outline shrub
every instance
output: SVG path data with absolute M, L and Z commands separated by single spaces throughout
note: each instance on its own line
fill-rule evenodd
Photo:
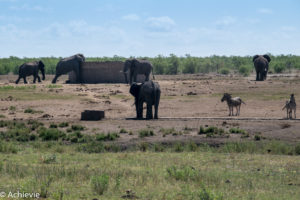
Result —
M 85 144 L 83 144 L 77 147 L 77 151 L 81 152 L 92 153 L 99 153 L 104 152 L 105 148 L 104 150 L 104 145 L 102 143 L 96 142 L 93 141 L 93 142 Z
M 281 73 L 285 70 L 285 66 L 283 65 L 276 64 L 274 67 L 274 71 L 277 73 Z
M 14 106 L 10 106 L 9 109 L 11 111 L 16 111 L 16 107 Z
M 0 118 L 5 118 L 5 115 L 1 114 L 0 113 Z
M 99 141 L 112 141 L 120 137 L 121 136 L 117 133 L 114 132 L 105 134 L 104 133 L 96 134 L 96 140 Z
M 50 155 L 42 156 L 42 163 L 48 164 L 52 163 L 56 163 L 56 156 L 57 155 L 54 154 Z
M 0 152 L 3 153 L 17 153 L 18 151 L 18 150 L 17 146 L 11 143 L 4 142 L 0 141 Z
M 142 137 L 147 137 L 155 135 L 154 134 L 153 130 L 147 129 L 143 129 L 139 131 L 139 137 L 144 138 Z
M 241 66 L 239 68 L 239 73 L 246 77 L 247 76 L 251 75 L 250 74 L 251 69 L 247 66 L 245 65 Z
M 206 134 L 206 137 L 216 137 L 217 135 L 222 136 L 226 135 L 227 134 L 228 134 L 224 129 L 212 126 L 210 126 L 206 128 L 205 128 L 202 126 L 200 126 L 200 128 L 198 132 L 198 134 Z
M 237 128 L 230 128 L 229 131 L 230 133 L 241 134 L 246 134 L 247 132 L 245 130 Z
M 45 126 L 44 125 L 43 123 L 36 120 L 31 120 L 31 119 L 26 123 L 29 125 L 30 125 L 31 130 L 35 130 L 41 126 Z
M 77 130 L 81 131 L 85 129 L 85 127 L 81 125 L 73 125 L 72 124 L 71 129 L 75 131 Z
M 300 155 L 300 143 L 296 145 L 295 148 L 295 153 L 296 155 Z
M 231 71 L 227 68 L 221 68 L 220 71 L 220 73 L 224 75 L 228 75 L 230 72 Z
M 37 131 L 38 133 L 40 138 L 42 138 L 42 140 L 47 141 L 53 140 L 57 140 L 61 138 L 65 138 L 66 136 L 66 134 L 62 131 L 56 128 L 51 128 L 47 129 L 43 127 L 42 127 Z
M 168 175 L 176 180 L 187 181 L 192 180 L 194 181 L 199 180 L 200 176 L 199 177 L 199 172 L 192 167 L 188 166 L 179 167 L 175 166 L 171 166 L 166 169 Z
M 49 128 L 57 128 L 58 127 L 57 124 L 51 123 L 49 126 Z
M 98 195 L 102 195 L 108 188 L 109 180 L 109 176 L 105 174 L 97 176 L 92 176 L 91 179 L 91 183 L 93 191 L 97 193 Z
M 119 133 L 127 133 L 129 132 L 125 129 L 124 128 L 120 129 Z
M 24 110 L 24 113 L 36 114 L 37 113 L 43 113 L 43 111 L 37 110 L 35 110 L 31 108 L 28 108 Z
M 60 122 L 58 126 L 62 128 L 64 127 L 68 127 L 69 125 L 69 123 L 67 122 L 61 122 L 61 124 Z
M 212 192 L 204 187 L 202 187 L 200 191 L 197 192 L 197 196 L 198 196 L 200 200 L 223 200 L 223 196 L 220 194 L 216 195 Z

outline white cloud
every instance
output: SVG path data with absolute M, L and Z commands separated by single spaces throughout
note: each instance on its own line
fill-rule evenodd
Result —
M 171 31 L 174 27 L 177 24 L 174 21 L 174 20 L 167 16 L 163 16 L 161 17 L 150 17 L 146 19 L 146 23 L 149 29 L 153 31 L 162 32 Z
M 129 14 L 121 17 L 123 18 L 121 19 L 131 21 L 136 21 L 140 20 L 140 17 L 138 15 L 134 14 Z
M 224 16 L 223 18 L 217 21 L 216 22 L 217 25 L 226 26 L 231 25 L 235 23 L 236 23 L 237 20 L 233 17 L 229 16 Z
M 270 9 L 266 8 L 262 8 L 258 9 L 258 12 L 262 14 L 271 14 L 274 12 Z
M 44 8 L 40 6 L 36 5 L 34 6 L 30 6 L 26 4 L 25 4 L 21 6 L 11 6 L 10 9 L 16 11 L 40 11 L 38 12 L 44 11 Z

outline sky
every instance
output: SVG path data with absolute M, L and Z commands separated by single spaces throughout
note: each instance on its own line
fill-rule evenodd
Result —
M 170 54 L 181 56 L 188 54 L 201 57 L 214 55 L 237 56 L 243 56 L 268 53 L 275 55 L 284 54 L 300 55 L 300 0 L 294 0 L 151 0 L 9 0 L 0 0 L 0 57 L 16 56 L 21 57 L 63 57 L 82 52 L 87 57 L 111 57 L 115 55 L 127 57 L 134 56 L 141 56 L 154 57 L 158 55 L 168 56 Z

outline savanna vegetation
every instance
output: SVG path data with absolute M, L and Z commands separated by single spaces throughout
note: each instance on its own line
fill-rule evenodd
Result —
M 214 55 L 209 57 L 195 57 L 187 54 L 187 55 L 181 57 L 171 54 L 168 56 L 159 55 L 153 58 L 147 57 L 139 57 L 139 59 L 149 59 L 153 64 L 155 74 L 174 74 L 187 73 L 191 74 L 196 73 L 205 73 L 216 72 L 221 74 L 238 73 L 247 76 L 254 70 L 252 60 L 252 56 L 218 56 Z M 31 58 L 20 58 L 12 56 L 8 58 L 0 58 L 0 75 L 11 73 L 17 74 L 18 70 L 18 66 L 26 62 L 41 59 L 46 66 L 46 74 L 54 74 L 56 65 L 61 58 L 53 57 Z M 270 55 L 272 60 L 270 64 L 270 72 L 277 73 L 289 72 L 300 69 L 300 56 L 292 55 Z M 112 57 L 90 57 L 86 58 L 86 61 L 126 61 L 125 57 L 116 56 Z

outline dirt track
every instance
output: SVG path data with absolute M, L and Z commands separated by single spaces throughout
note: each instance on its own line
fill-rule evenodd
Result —
M 201 125 L 222 127 L 227 130 L 232 127 L 239 127 L 249 132 L 251 137 L 244 140 L 252 140 L 254 135 L 259 133 L 268 139 L 278 139 L 290 142 L 300 142 L 300 125 L 299 120 L 285 120 L 286 112 L 281 109 L 290 94 L 294 92 L 298 106 L 300 98 L 300 79 L 297 75 L 289 76 L 270 76 L 267 81 L 261 82 L 253 81 L 254 77 L 219 76 L 213 75 L 177 75 L 175 76 L 155 76 L 162 89 L 161 100 L 159 110 L 159 120 L 139 121 L 129 119 L 135 117 L 133 100 L 128 91 L 130 86 L 123 84 L 63 84 L 67 77 L 63 77 L 57 82 L 58 88 L 49 88 L 52 76 L 47 76 L 46 81 L 41 84 L 36 84 L 36 88 L 31 90 L 13 90 L 1 91 L 0 96 L 1 101 L 0 110 L 6 119 L 15 119 L 19 120 L 38 119 L 46 123 L 66 121 L 72 123 L 79 123 L 88 127 L 87 133 L 118 131 L 122 128 L 133 131 L 134 135 L 122 134 L 118 142 L 123 143 L 134 143 L 139 141 L 160 142 L 167 142 L 192 140 L 196 142 L 216 142 L 237 141 L 241 140 L 239 135 L 232 135 L 228 138 L 205 138 L 196 134 Z M 226 103 L 220 102 L 223 92 L 228 92 L 235 96 L 240 96 L 247 104 L 242 106 L 240 116 L 228 117 L 228 109 Z M 80 113 L 86 109 L 105 110 L 106 119 L 98 122 L 86 122 L 80 121 Z M 178 131 L 190 130 L 186 134 L 174 136 L 170 134 L 163 138 L 160 128 L 171 128 L 173 127 Z M 154 137 L 141 139 L 137 136 L 138 130 L 149 127 L 157 133 Z M 0 86 L 14 85 L 15 76 L 0 76 Z M 34 114 L 23 113 L 28 107 L 42 112 Z M 17 108 L 12 111 L 11 106 Z M 17 86 L 24 86 L 23 83 Z M 31 78 L 27 79 L 32 82 Z

